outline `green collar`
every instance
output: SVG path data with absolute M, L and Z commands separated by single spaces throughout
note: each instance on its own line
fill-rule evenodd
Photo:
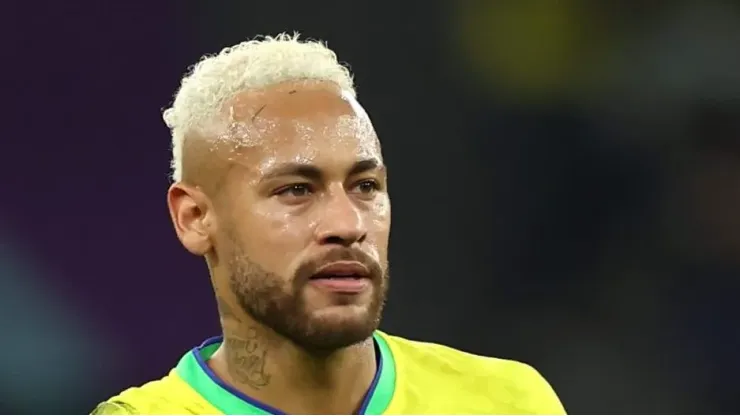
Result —
M 284 412 L 249 397 L 227 385 L 215 375 L 206 363 L 222 342 L 222 337 L 216 337 L 205 341 L 202 345 L 193 349 L 182 357 L 175 370 L 180 377 L 211 404 L 225 414 L 258 415 L 284 415 Z M 392 353 L 381 333 L 377 332 L 373 336 L 374 345 L 379 353 L 378 367 L 375 376 L 359 410 L 359 414 L 376 415 L 382 414 L 387 408 L 394 394 L 396 374 L 395 364 Z

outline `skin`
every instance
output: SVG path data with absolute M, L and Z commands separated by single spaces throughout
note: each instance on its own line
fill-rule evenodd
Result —
M 198 145 L 186 146 L 184 181 L 172 185 L 168 192 L 168 205 L 177 236 L 189 252 L 206 258 L 217 300 L 225 341 L 207 364 L 228 384 L 255 399 L 291 414 L 348 414 L 356 412 L 374 377 L 377 362 L 371 336 L 379 321 L 387 287 L 387 255 L 390 226 L 390 209 L 385 170 L 379 143 L 369 118 L 358 102 L 330 82 L 303 82 L 282 83 L 261 90 L 240 92 L 225 104 L 223 115 L 229 126 L 214 137 L 201 137 Z M 310 276 L 323 266 L 338 261 L 361 265 L 369 272 L 367 289 L 355 295 L 331 292 L 311 282 Z M 204 151 L 202 142 L 216 146 Z

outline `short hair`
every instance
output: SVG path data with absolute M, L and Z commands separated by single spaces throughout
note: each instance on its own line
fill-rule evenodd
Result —
M 257 89 L 284 82 L 299 80 L 313 80 L 333 82 L 354 97 L 355 93 L 352 75 L 347 67 L 339 62 L 335 53 L 323 42 L 315 40 L 300 40 L 298 33 L 291 34 L 282 33 L 276 36 L 260 36 L 224 49 L 218 54 L 205 56 L 186 73 L 170 107 L 163 111 L 163 119 L 171 131 L 172 145 L 172 178 L 175 182 L 183 179 L 183 150 L 186 136 L 193 132 L 205 132 L 218 118 L 225 102 L 241 91 Z

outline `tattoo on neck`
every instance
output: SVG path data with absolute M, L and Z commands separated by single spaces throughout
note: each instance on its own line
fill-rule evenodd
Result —
M 232 319 L 238 322 L 241 322 L 241 318 L 237 315 L 227 301 L 221 296 L 217 296 L 217 304 L 218 310 L 222 318 Z
M 271 374 L 267 373 L 265 369 L 265 365 L 268 351 L 264 342 L 259 339 L 258 333 L 256 328 L 248 328 L 245 333 L 244 337 L 227 336 L 225 339 L 229 374 L 237 381 L 257 389 L 267 386 L 270 382 Z

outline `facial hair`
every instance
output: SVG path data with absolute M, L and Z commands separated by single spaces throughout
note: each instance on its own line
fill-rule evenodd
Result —
M 328 252 L 322 257 L 302 264 L 289 280 L 265 270 L 258 264 L 250 259 L 240 250 L 236 250 L 231 257 L 229 264 L 230 275 L 229 282 L 230 289 L 243 310 L 257 322 L 270 328 L 278 334 L 307 351 L 324 354 L 367 340 L 378 327 L 385 302 L 388 284 L 387 268 L 382 267 L 364 252 L 342 247 Z M 323 319 L 312 315 L 304 295 L 304 291 L 311 278 L 322 266 L 337 261 L 358 261 L 368 268 L 373 288 L 373 296 L 365 315 L 358 319 L 349 319 L 340 321 Z

